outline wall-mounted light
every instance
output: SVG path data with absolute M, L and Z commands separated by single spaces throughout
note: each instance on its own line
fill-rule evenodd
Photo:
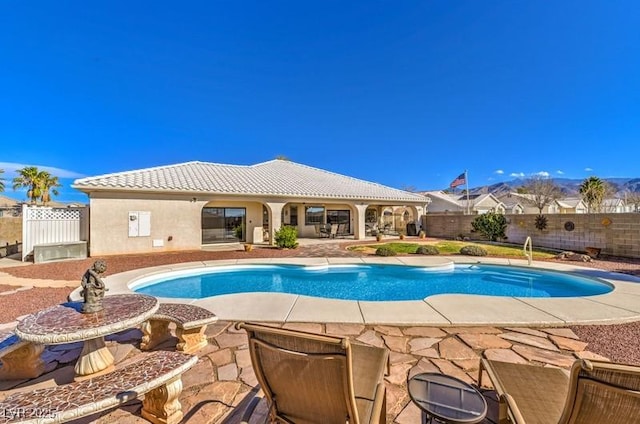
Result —
M 197 200 L 197 199 L 198 198 L 194 197 L 189 201 L 194 202 L 198 201 Z

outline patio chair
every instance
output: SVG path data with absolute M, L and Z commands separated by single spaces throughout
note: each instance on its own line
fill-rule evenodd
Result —
M 345 223 L 341 223 L 343 224 L 338 224 L 337 232 L 336 236 L 339 237 L 345 237 L 347 234 L 347 224 Z
M 386 423 L 386 408 L 384 374 L 388 372 L 388 353 L 386 349 L 352 343 L 348 339 L 246 323 L 238 323 L 235 328 L 247 330 L 251 359 L 255 374 L 268 402 L 270 422 L 310 424 L 314 423 L 357 424 Z
M 584 360 L 576 361 L 573 365 L 569 376 L 561 369 L 557 368 L 499 362 L 482 359 L 479 373 L 479 386 L 485 369 L 494 386 L 500 400 L 499 415 L 499 424 L 510 422 L 517 424 L 588 424 L 604 423 L 615 424 L 627 424 L 640 422 L 640 367 L 606 362 Z
M 331 224 L 330 229 L 330 238 L 336 238 L 338 231 L 338 224 Z

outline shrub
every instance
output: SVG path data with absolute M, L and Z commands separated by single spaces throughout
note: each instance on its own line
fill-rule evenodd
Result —
M 297 248 L 298 245 L 297 240 L 297 229 L 294 227 L 285 225 L 275 232 L 275 239 L 276 245 L 280 248 Z
M 468 246 L 463 246 L 460 250 L 461 255 L 476 256 L 485 256 L 489 253 L 483 247 L 474 245 L 466 245 Z
M 430 245 L 422 245 L 417 248 L 415 253 L 417 254 L 424 255 L 439 255 L 439 251 L 436 246 Z
M 507 225 L 507 221 L 504 215 L 490 212 L 477 216 L 471 224 L 474 231 L 476 231 L 480 233 L 491 241 L 496 241 L 505 238 L 505 232 Z
M 377 249 L 375 253 L 376 256 L 396 256 L 396 252 L 392 249 L 388 247 L 382 246 Z

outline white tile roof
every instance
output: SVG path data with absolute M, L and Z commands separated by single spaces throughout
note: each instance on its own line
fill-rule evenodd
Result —
M 154 191 L 223 194 L 255 196 L 261 195 L 331 199 L 352 199 L 398 201 L 424 204 L 428 201 L 422 195 L 401 190 L 284 160 L 273 160 L 249 166 L 209 163 L 196 161 L 85 178 L 74 181 L 73 187 L 85 192 L 98 191 Z

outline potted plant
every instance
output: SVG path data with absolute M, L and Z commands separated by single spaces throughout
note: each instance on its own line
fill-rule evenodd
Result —
M 425 239 L 426 237 L 426 232 L 424 230 L 420 230 L 419 234 L 419 238 L 421 239 Z
M 376 235 L 376 239 L 378 242 L 382 241 L 383 235 L 381 232 L 378 232 Z
M 405 234 L 403 230 L 399 230 L 398 233 L 399 234 L 399 238 L 400 240 L 404 240 L 405 238 Z
M 252 251 L 253 247 L 253 244 L 249 243 L 245 243 L 244 246 L 244 251 L 248 252 Z

